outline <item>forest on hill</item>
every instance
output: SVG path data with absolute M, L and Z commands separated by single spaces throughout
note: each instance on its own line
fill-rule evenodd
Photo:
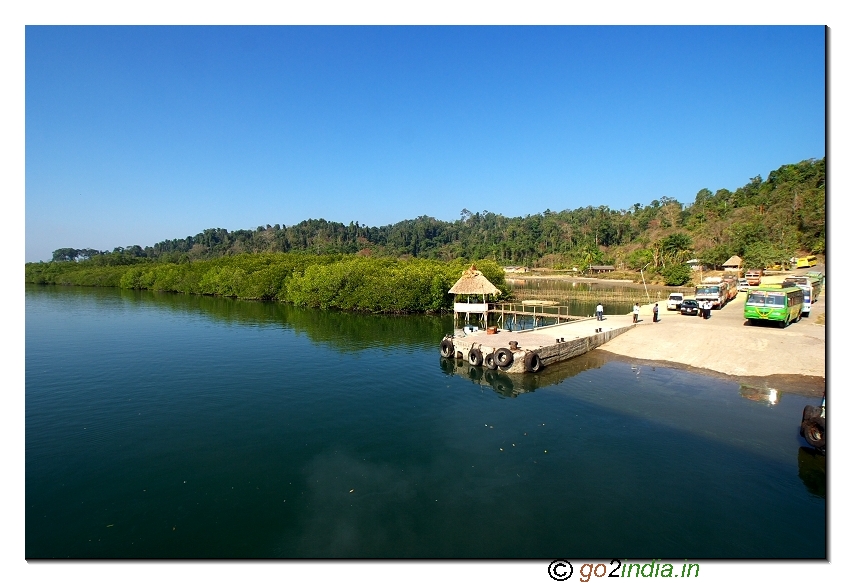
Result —
M 745 267 L 760 267 L 787 262 L 793 254 L 826 254 L 825 159 L 783 165 L 763 180 L 759 175 L 735 190 L 700 190 L 689 205 L 667 197 L 617 212 L 603 205 L 510 218 L 495 213 L 463 211 L 459 220 L 447 222 L 424 216 L 380 228 L 310 219 L 293 226 L 260 226 L 255 231 L 210 229 L 191 237 L 160 242 L 151 247 L 134 246 L 106 251 L 67 248 L 55 250 L 52 261 L 25 264 L 26 283 L 104 286 L 283 301 L 297 305 L 385 313 L 440 312 L 451 308 L 450 288 L 472 261 L 507 296 L 503 265 L 585 270 L 589 265 L 608 264 L 620 270 L 645 269 L 648 277 L 676 286 L 687 284 L 693 274 L 686 262 L 695 257 L 710 267 L 722 265 L 733 254 L 743 258 Z
M 279 224 L 259 226 L 254 230 L 208 229 L 193 236 L 162 241 L 151 246 L 118 247 L 110 251 L 65 248 L 54 251 L 53 261 L 89 262 L 93 265 L 125 265 L 142 262 L 180 263 L 250 253 L 358 254 L 362 256 L 435 259 L 444 261 L 489 259 L 503 265 L 583 269 L 592 264 L 605 264 L 634 270 L 649 264 L 653 270 L 669 272 L 689 259 L 697 258 L 709 266 L 719 266 L 734 254 L 743 258 L 746 267 L 760 267 L 784 261 L 799 252 L 823 254 L 826 250 L 825 158 L 784 165 L 770 173 L 765 181 L 760 175 L 734 190 L 700 190 L 688 205 L 666 196 L 647 204 L 635 203 L 629 209 L 616 210 L 603 206 L 588 206 L 570 210 L 552 211 L 512 218 L 488 211 L 472 212 L 464 208 L 459 219 L 451 222 L 423 216 L 384 226 L 373 227 L 311 219 L 289 226 Z

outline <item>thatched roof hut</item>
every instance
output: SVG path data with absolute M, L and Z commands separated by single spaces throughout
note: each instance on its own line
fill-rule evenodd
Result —
M 722 267 L 726 270 L 733 270 L 740 269 L 742 264 L 742 260 L 738 255 L 733 255 L 724 263 Z
M 473 264 L 470 268 L 464 271 L 460 279 L 451 288 L 448 293 L 458 295 L 485 295 L 490 294 L 497 295 L 501 293 L 499 289 L 488 280 L 481 272 L 477 270 Z

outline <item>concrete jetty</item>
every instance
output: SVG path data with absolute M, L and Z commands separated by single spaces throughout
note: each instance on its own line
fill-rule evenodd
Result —
M 483 366 L 492 370 L 498 369 L 507 373 L 537 372 L 545 366 L 581 355 L 599 346 L 634 327 L 632 314 L 624 315 L 606 316 L 601 322 L 595 318 L 587 318 L 520 331 L 510 331 L 493 327 L 472 332 L 456 331 L 455 335 L 446 335 L 441 342 L 440 350 L 442 357 L 466 360 L 472 366 Z

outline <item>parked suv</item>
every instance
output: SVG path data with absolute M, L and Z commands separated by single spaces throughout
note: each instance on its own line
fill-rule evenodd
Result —
M 678 311 L 683 301 L 683 293 L 671 293 L 668 298 L 667 303 L 667 310 L 674 310 Z

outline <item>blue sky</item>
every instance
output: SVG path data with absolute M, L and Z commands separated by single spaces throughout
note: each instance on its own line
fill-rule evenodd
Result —
M 398 26 L 146 27 L 28 26 L 26 30 L 26 261 L 48 260 L 59 247 L 108 249 L 194 235 L 206 228 L 247 229 L 314 218 L 379 226 L 422 215 L 455 221 L 463 208 L 516 216 L 602 204 L 618 210 L 668 196 L 689 204 L 699 189 L 736 188 L 782 165 L 825 156 L 825 31 L 821 26 L 597 26 Z

